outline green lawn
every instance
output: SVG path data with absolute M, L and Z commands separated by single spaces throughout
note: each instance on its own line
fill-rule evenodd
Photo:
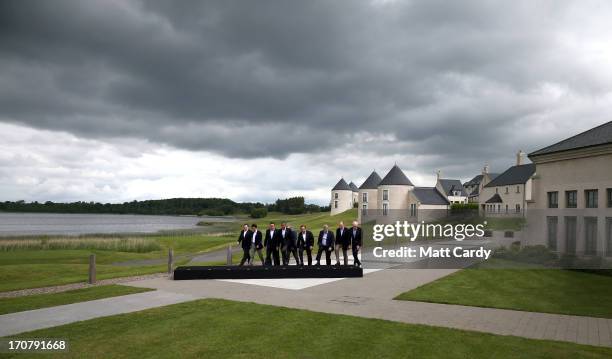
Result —
M 526 311 L 564 314 L 608 318 L 612 318 L 612 277 L 601 275 L 567 270 L 536 268 L 507 268 L 507 261 L 495 259 L 480 267 L 465 269 L 400 295 L 395 299 L 510 309 Z
M 42 294 L 11 298 L 0 298 L 0 315 L 10 313 L 43 308 L 74 303 L 125 295 L 150 291 L 153 289 L 132 287 L 120 285 L 104 285 L 74 290 L 58 293 Z
M 194 234 L 192 235 L 173 235 L 148 236 L 147 239 L 158 241 L 163 249 L 145 253 L 123 252 L 103 250 L 86 250 L 82 249 L 62 250 L 32 250 L 0 251 L 0 292 L 22 289 L 65 284 L 86 281 L 88 277 L 88 259 L 90 254 L 95 253 L 97 265 L 97 279 L 104 279 L 163 272 L 167 270 L 166 260 L 168 248 L 173 248 L 176 255 L 188 253 L 198 253 L 222 247 L 234 241 L 233 236 L 211 236 Z M 113 263 L 135 260 L 147 260 L 149 259 L 163 259 L 160 264 L 148 265 L 118 266 Z M 186 264 L 188 259 L 177 260 L 176 265 Z
M 17 337 L 67 338 L 70 346 L 70 352 L 45 357 L 96 358 L 286 358 L 561 358 L 608 358 L 612 356 L 612 349 L 557 342 L 496 335 L 362 318 L 246 303 L 207 299 L 152 309 L 134 313 L 101 318 L 23 334 Z M 13 354 L 15 358 L 39 357 L 36 354 Z

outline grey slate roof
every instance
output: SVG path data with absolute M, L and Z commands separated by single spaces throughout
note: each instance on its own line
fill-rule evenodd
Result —
M 546 154 L 554 153 L 599 145 L 612 143 L 612 121 L 611 121 L 561 141 L 549 146 L 533 152 L 528 155 L 531 157 Z
M 484 203 L 503 203 L 503 201 L 500 195 L 496 193 L 488 200 Z
M 355 183 L 351 181 L 349 184 L 350 189 L 354 192 L 358 192 L 359 190 L 359 188 L 354 184 Z
M 465 186 L 479 185 L 483 178 L 483 175 L 481 174 L 476 176 L 469 181 L 465 183 L 464 182 L 464 187 Z
M 414 194 L 421 204 L 436 205 L 448 205 L 449 201 L 434 187 L 415 187 L 413 191 Z
M 395 164 L 391 169 L 378 185 L 406 185 L 413 186 L 412 182 L 408 179 L 401 169 Z
M 531 163 L 533 164 L 528 164 L 512 166 L 507 170 L 499 175 L 484 187 L 492 187 L 510 185 L 518 184 L 522 184 L 526 183 L 529 178 L 535 173 L 535 164 Z
M 360 189 L 377 189 L 377 188 L 379 184 L 382 180 L 380 176 L 374 171 L 370 174 L 370 175 L 359 188 Z
M 338 182 L 332 189 L 332 191 L 337 190 L 335 191 L 343 190 L 352 191 L 352 190 L 345 180 L 342 177 Z
M 465 186 L 471 186 L 478 185 L 482 182 L 483 178 L 483 176 L 484 175 L 480 174 L 476 176 L 469 181 L 463 184 Z M 491 179 L 492 180 L 499 176 L 499 173 L 488 173 L 488 174 Z
M 463 196 L 467 196 L 467 193 L 464 188 L 460 181 L 461 180 L 447 179 L 440 179 L 439 181 L 444 191 L 447 196 L 451 195 L 455 191 L 460 191 L 460 195 Z

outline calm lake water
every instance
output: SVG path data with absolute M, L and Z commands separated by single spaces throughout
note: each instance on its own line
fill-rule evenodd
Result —
M 61 214 L 39 213 L 6 213 L 0 212 L 0 236 L 21 235 L 39 235 L 43 234 L 54 235 L 74 235 L 100 233 L 153 233 L 163 230 L 194 229 L 199 221 L 220 222 L 230 221 L 232 218 L 224 217 L 159 216 L 138 215 L 90 214 Z

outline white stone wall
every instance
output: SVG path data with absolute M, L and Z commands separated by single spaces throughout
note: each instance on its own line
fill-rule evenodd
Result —
M 344 212 L 348 210 L 353 208 L 353 192 L 349 190 L 341 190 L 339 191 L 332 191 L 330 204 L 331 208 L 331 215 L 333 215 Z

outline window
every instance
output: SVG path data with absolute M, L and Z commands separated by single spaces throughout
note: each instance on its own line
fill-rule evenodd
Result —
M 548 198 L 548 208 L 558 208 L 558 192 L 554 191 L 556 192 L 547 192 Z
M 576 243 L 577 217 L 565 217 L 565 223 L 566 243 L 565 252 L 568 254 L 576 254 Z
M 363 203 L 367 203 L 368 201 L 368 194 L 367 192 L 363 192 L 362 195 L 362 201 Z
M 597 251 L 597 217 L 584 217 L 585 231 L 585 255 L 595 255 Z
M 334 202 L 334 208 L 337 209 L 338 207 L 338 202 L 336 199 Z
M 501 206 L 499 203 L 497 206 L 497 212 L 500 213 L 501 213 Z
M 557 249 L 557 233 L 558 217 L 547 217 L 547 238 L 548 248 L 551 250 L 556 251 Z
M 612 257 L 612 218 L 608 217 L 607 219 L 606 217 L 606 256 L 611 257 Z
M 414 203 L 410 205 L 410 214 L 412 217 L 416 217 L 417 213 L 416 203 L 415 205 Z
M 608 208 L 612 208 L 612 188 L 608 188 L 607 191 L 607 206 Z
M 505 193 L 508 194 L 509 192 L 509 187 L 506 187 L 505 189 Z
M 334 199 L 338 199 L 338 195 L 339 196 L 337 192 L 334 192 Z
M 516 186 L 516 193 L 520 193 L 520 186 Z
M 566 208 L 577 208 L 577 191 L 573 190 L 575 191 L 566 191 Z
M 598 206 L 598 191 L 599 190 L 596 189 L 592 190 L 585 190 L 585 207 L 588 208 L 597 208 Z
M 363 204 L 362 207 L 362 216 L 368 215 L 367 214 L 367 204 Z
M 383 203 L 383 215 L 386 216 L 388 215 L 388 205 L 387 203 Z
M 499 191 L 497 187 L 495 189 L 497 195 L 499 192 Z
M 516 212 L 517 213 L 521 213 L 521 206 L 520 204 L 516 204 L 515 208 Z
M 386 190 L 383 190 L 383 200 L 386 200 L 384 201 L 388 200 L 388 196 L 389 198 L 388 194 L 389 194 L 388 192 L 390 191 Z
M 505 208 L 505 212 L 508 213 L 509 211 L 509 206 L 506 204 Z

